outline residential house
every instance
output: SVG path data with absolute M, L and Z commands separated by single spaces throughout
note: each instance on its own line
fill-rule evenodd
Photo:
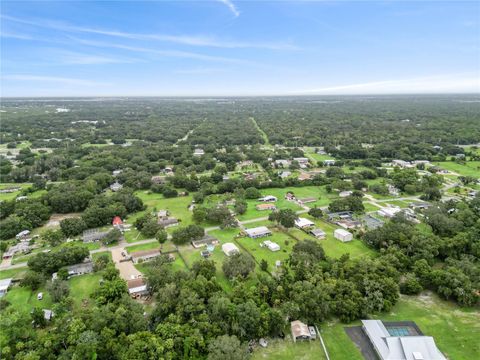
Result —
M 395 159 L 397 160 L 392 160 L 392 164 L 394 167 L 407 168 L 412 168 L 415 166 L 412 163 L 407 161 L 401 160 Z
M 279 177 L 283 179 L 284 179 L 292 175 L 293 174 L 289 171 L 285 170 L 284 171 L 280 171 L 279 173 Z
M 267 202 L 276 202 L 277 200 L 276 196 L 268 195 L 258 199 L 258 201 Z
M 308 198 L 303 198 L 298 200 L 298 203 L 302 205 L 309 203 L 311 203 L 317 201 L 317 199 L 313 197 L 306 197 Z
M 132 279 L 127 281 L 127 285 L 129 294 L 133 297 L 136 297 L 149 295 L 148 287 L 143 278 L 135 278 L 137 279 Z
M 298 340 L 310 340 L 311 338 L 311 334 L 308 325 L 298 320 L 291 322 L 291 332 L 293 341 L 295 342 Z
M 272 232 L 265 226 L 262 226 L 253 228 L 247 229 L 245 229 L 245 233 L 246 233 L 248 237 L 253 238 L 258 238 L 272 235 Z
M 334 223 L 345 229 L 354 229 L 358 227 L 361 227 L 362 225 L 361 221 L 350 219 L 342 219 L 344 220 L 339 220 Z
M 23 240 L 28 239 L 26 238 L 30 235 L 30 231 L 28 230 L 24 230 L 22 231 L 16 235 L 16 239 L 19 240 Z
M 195 148 L 193 155 L 196 156 L 203 156 L 205 153 L 203 149 L 199 148 Z
M 292 159 L 295 161 L 297 161 L 300 166 L 300 168 L 304 168 L 308 167 L 309 163 L 309 159 L 305 157 L 299 157 Z
M 7 293 L 10 286 L 12 282 L 12 278 L 6 278 L 8 279 L 4 279 L 0 280 L 0 298 L 4 296 Z
M 339 193 L 339 197 L 344 198 L 352 195 L 353 192 L 351 191 L 342 191 Z
M 86 243 L 98 241 L 104 238 L 108 235 L 109 231 L 101 231 L 97 229 L 89 229 L 84 231 L 82 236 L 84 244 L 85 243 Z
M 174 226 L 178 226 L 179 224 L 179 223 L 178 219 L 172 217 L 161 219 L 160 219 L 156 222 L 164 228 L 172 227 Z
M 257 204 L 256 206 L 256 210 L 261 211 L 270 210 L 274 210 L 276 209 L 276 205 L 272 203 L 266 203 L 262 204 Z
M 307 229 L 315 225 L 313 222 L 305 218 L 300 218 L 302 217 L 295 219 L 295 226 L 300 229 L 305 230 L 303 229 Z
M 267 247 L 269 250 L 273 252 L 278 251 L 280 250 L 280 246 L 276 243 L 268 240 L 263 242 L 263 246 Z
M 110 185 L 110 187 L 111 191 L 116 192 L 122 189 L 123 187 L 123 185 L 117 182 L 116 182 Z
M 112 225 L 115 229 L 116 228 L 120 230 L 123 230 L 123 223 L 122 219 L 118 216 L 115 216 L 112 221 Z
M 112 173 L 113 176 L 115 177 L 119 175 L 124 171 L 120 169 L 118 170 L 114 170 Z
M 67 267 L 68 274 L 70 277 L 73 276 L 81 275 L 91 273 L 93 272 L 93 264 L 89 257 L 83 262 L 78 264 L 72 265 Z
M 353 234 L 343 229 L 336 229 L 334 232 L 334 237 L 339 240 L 343 242 L 348 242 L 353 240 Z
M 293 201 L 297 199 L 296 198 L 293 192 L 287 192 L 285 195 L 285 199 L 289 201 Z
M 212 246 L 219 244 L 219 240 L 214 237 L 209 235 L 206 235 L 202 238 L 197 240 L 193 240 L 191 243 L 194 248 L 198 248 Z
M 276 160 L 275 159 L 274 163 L 276 167 L 282 167 L 286 168 L 290 166 L 291 162 L 290 160 L 280 159 Z
M 394 217 L 397 213 L 401 212 L 403 210 L 399 207 L 395 206 L 391 206 L 389 207 L 385 207 L 377 211 L 378 215 L 382 216 L 383 217 L 390 218 Z
M 326 159 L 328 160 L 324 160 L 323 163 L 324 166 L 334 166 L 335 164 L 335 160 L 333 159 Z
M 362 330 L 368 338 L 380 360 L 445 360 L 447 359 L 440 351 L 437 347 L 433 338 L 429 336 L 413 335 L 406 335 L 400 336 L 395 333 L 390 333 L 381 320 L 362 320 Z
M 5 259 L 13 258 L 14 254 L 21 253 L 26 254 L 30 252 L 31 248 L 27 241 L 21 241 L 21 242 L 14 245 L 10 247 L 7 251 L 3 253 L 2 258 Z
M 158 249 L 143 250 L 134 252 L 130 254 L 133 262 L 136 264 L 150 261 L 161 255 L 160 249 L 156 248 Z
M 232 243 L 224 243 L 222 246 L 222 250 L 226 256 L 231 256 L 239 253 L 239 250 L 237 246 Z

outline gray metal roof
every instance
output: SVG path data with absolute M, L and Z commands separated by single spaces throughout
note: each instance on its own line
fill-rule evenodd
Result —
M 363 328 L 366 334 L 369 338 L 379 357 L 383 360 L 446 360 L 445 356 L 437 348 L 433 338 L 428 336 L 391 336 L 381 320 L 362 320 Z

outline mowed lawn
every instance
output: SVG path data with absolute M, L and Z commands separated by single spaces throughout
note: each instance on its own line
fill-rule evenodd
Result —
M 372 257 L 376 255 L 376 252 L 365 245 L 361 240 L 355 239 L 349 242 L 344 243 L 334 237 L 333 233 L 335 229 L 340 228 L 336 226 L 321 220 L 315 219 L 306 214 L 300 215 L 314 222 L 318 228 L 322 229 L 326 234 L 326 238 L 321 240 L 296 228 L 289 229 L 289 233 L 299 240 L 307 239 L 316 241 L 320 243 L 325 251 L 326 255 L 334 258 L 338 258 L 347 253 L 349 253 L 351 259 L 366 256 Z
M 0 279 L 5 279 L 9 278 L 16 279 L 21 279 L 28 269 L 27 267 L 21 267 L 23 268 L 10 269 L 0 270 Z
M 131 253 L 145 250 L 159 249 L 160 248 L 160 244 L 156 241 L 151 241 L 153 242 L 142 244 L 129 246 L 125 247 L 125 251 L 126 249 L 131 255 Z
M 89 304 L 95 301 L 91 299 L 90 296 L 95 290 L 99 285 L 102 278 L 100 274 L 96 273 L 92 273 L 73 277 L 69 280 L 70 291 L 70 295 L 74 300 L 74 305 L 78 308 L 82 306 L 84 302 Z
M 277 339 L 273 340 L 269 340 L 268 348 L 263 348 L 259 347 L 255 350 L 251 359 L 254 360 L 260 360 L 264 359 L 275 360 L 326 360 L 320 341 L 307 341 L 294 343 L 289 337 L 284 340 Z M 350 358 L 341 358 L 350 360 Z
M 275 263 L 278 259 L 283 263 L 289 256 L 296 241 L 286 234 L 272 229 L 273 234 L 271 236 L 254 239 L 247 237 L 242 237 L 237 239 L 237 243 L 247 250 L 256 260 L 259 264 L 263 260 L 267 261 L 271 272 L 275 267 Z M 268 248 L 259 246 L 267 240 L 277 243 L 280 247 L 279 251 L 272 252 Z
M 442 168 L 450 171 L 455 172 L 463 176 L 472 176 L 480 179 L 480 161 L 468 161 L 464 164 L 459 163 L 451 161 L 447 161 L 443 162 L 439 162 L 433 163 Z
M 275 202 L 277 209 L 291 209 L 297 211 L 303 209 L 295 202 L 286 200 L 285 196 L 287 192 L 293 192 L 297 199 L 309 198 L 312 197 L 318 200 L 314 202 L 308 203 L 306 205 L 312 208 L 316 206 L 319 207 L 327 206 L 332 200 L 338 197 L 335 193 L 328 194 L 325 187 L 311 186 L 304 187 L 294 187 L 280 188 L 262 189 L 261 192 L 262 196 L 271 195 L 277 197 L 277 202 Z M 268 217 L 271 211 L 260 211 L 256 210 L 255 206 L 264 203 L 254 199 L 252 200 L 247 200 L 248 206 L 247 212 L 244 214 L 236 217 L 241 221 L 243 221 L 257 218 Z
M 222 250 L 222 244 L 229 242 L 235 243 L 234 237 L 240 233 L 238 227 L 233 229 L 215 230 L 208 233 L 219 240 L 219 244 L 215 246 L 215 249 L 209 259 L 214 261 L 217 269 L 217 279 L 221 286 L 227 291 L 231 288 L 230 283 L 223 273 L 222 269 L 222 265 L 226 257 Z M 193 263 L 202 259 L 201 252 L 204 248 L 195 249 L 191 244 L 188 244 L 177 247 L 190 269 Z
M 29 288 L 18 286 L 20 285 L 15 285 L 9 289 L 7 293 L 4 298 L 10 302 L 15 309 L 21 312 L 28 313 L 34 308 L 38 307 L 42 309 L 52 309 L 52 300 L 47 290 L 46 292 L 45 285 L 37 290 L 33 291 Z M 37 294 L 41 292 L 43 293 L 43 300 L 37 300 Z
M 21 194 L 21 190 L 28 188 L 33 184 L 29 183 L 1 183 L 0 185 L 0 189 L 17 188 L 22 188 L 19 190 L 14 192 L 8 193 L 0 193 L 0 200 L 7 201 L 14 199 Z M 27 195 L 31 197 L 31 194 Z
M 449 359 L 461 360 L 480 359 L 480 343 L 477 336 L 480 331 L 480 314 L 479 310 L 464 309 L 450 302 L 441 300 L 435 295 L 426 294 L 418 296 L 401 296 L 400 300 L 389 313 L 381 314 L 376 314 L 370 318 L 386 321 L 415 321 L 425 336 L 433 336 L 438 347 Z M 293 359 L 310 360 L 325 359 L 319 342 L 302 342 L 293 343 L 288 335 L 284 341 L 278 339 L 269 341 L 269 345 L 267 349 L 257 348 L 253 355 L 252 360 L 267 359 Z M 330 320 L 318 325 L 331 359 L 363 360 L 363 356 L 345 332 L 345 327 L 361 325 L 360 320 L 349 324 L 344 324 L 334 320 Z

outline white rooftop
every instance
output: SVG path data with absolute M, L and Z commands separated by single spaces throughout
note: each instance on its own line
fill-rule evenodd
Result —
M 362 320 L 363 327 L 366 334 L 368 336 L 381 360 L 446 360 L 445 356 L 437 348 L 433 338 L 428 336 L 391 336 L 381 320 Z
M 4 279 L 0 280 L 0 291 L 5 292 L 8 288 L 10 285 L 12 281 L 12 278 L 6 278 L 8 279 Z
M 296 226 L 301 228 L 305 227 L 314 226 L 314 223 L 311 221 L 305 218 L 299 218 L 295 220 L 295 224 Z
M 255 235 L 270 233 L 270 230 L 265 226 L 262 226 L 253 228 L 247 229 L 245 229 L 245 233 L 246 232 L 248 236 L 257 236 Z

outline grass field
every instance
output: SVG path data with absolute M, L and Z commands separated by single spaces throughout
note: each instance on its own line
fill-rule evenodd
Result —
M 52 305 L 51 297 L 44 287 L 34 291 L 31 291 L 30 288 L 27 288 L 16 285 L 9 289 L 6 295 L 5 294 L 5 299 L 9 301 L 15 309 L 21 312 L 28 313 L 35 307 L 38 307 L 44 309 L 51 309 Z M 43 293 L 43 300 L 37 300 L 37 294 L 41 292 Z
M 33 184 L 29 183 L 1 183 L 0 185 L 0 189 L 14 188 L 18 187 L 22 189 L 11 193 L 0 193 L 0 200 L 7 201 L 14 199 L 18 196 L 19 196 L 22 190 L 27 188 L 31 186 Z M 27 195 L 32 197 L 32 194 Z
M 322 360 L 326 359 L 320 341 L 302 342 L 293 343 L 293 341 L 289 339 L 283 340 L 270 340 L 267 348 L 259 348 L 253 353 L 252 360 L 270 359 L 281 360 L 290 360 L 294 359 L 299 360 Z
M 312 208 L 316 206 L 321 207 L 326 206 L 334 199 L 338 197 L 336 194 L 328 194 L 324 187 L 310 186 L 304 187 L 294 187 L 282 188 L 262 189 L 261 192 L 262 196 L 271 195 L 277 197 L 277 202 L 275 202 L 277 209 L 291 209 L 296 211 L 302 209 L 297 203 L 285 200 L 285 194 L 288 192 L 293 192 L 298 200 L 299 199 L 310 197 L 315 197 L 317 201 L 305 204 Z M 241 221 L 249 220 L 254 218 L 267 217 L 271 211 L 260 211 L 256 210 L 255 205 L 263 203 L 256 200 L 247 200 L 248 205 L 248 209 L 246 213 L 237 217 Z
M 220 244 L 217 245 L 209 259 L 214 261 L 216 265 L 217 271 L 217 279 L 220 284 L 227 292 L 230 288 L 230 283 L 223 273 L 222 268 L 223 262 L 226 258 L 221 248 L 222 244 L 227 242 L 231 242 L 235 243 L 234 238 L 239 233 L 239 229 L 227 229 L 223 230 L 215 230 L 208 233 L 213 236 L 219 240 Z M 180 251 L 188 266 L 191 267 L 193 263 L 197 261 L 202 259 L 200 254 L 203 248 L 198 249 L 192 248 L 194 247 L 189 244 L 178 247 Z
M 75 307 L 80 308 L 85 300 L 85 302 L 91 303 L 94 301 L 89 297 L 98 286 L 102 275 L 95 273 L 78 276 L 73 277 L 69 280 L 70 290 L 70 295 L 74 300 Z
M 0 270 L 0 279 L 4 279 L 9 278 L 18 279 L 22 278 L 28 269 L 27 267 L 24 267 L 15 269 Z
M 459 174 L 465 176 L 472 176 L 480 179 L 480 161 L 469 161 L 464 164 L 460 164 L 452 161 L 447 161 L 445 162 L 437 162 L 433 164 L 442 168 Z
M 415 321 L 423 333 L 428 336 L 433 336 L 438 347 L 449 359 L 463 360 L 480 359 L 480 344 L 477 339 L 480 328 L 479 318 L 480 314 L 479 310 L 463 309 L 452 303 L 441 300 L 435 295 L 426 294 L 418 296 L 403 296 L 390 312 L 386 314 L 377 314 L 371 318 L 387 321 Z M 319 342 L 293 343 L 288 336 L 285 340 L 274 340 L 269 342 L 268 348 L 264 349 L 259 348 L 254 353 L 252 359 L 256 360 L 263 359 L 293 359 L 310 360 L 325 359 Z M 363 356 L 345 332 L 344 327 L 359 325 L 360 320 L 349 324 L 343 324 L 336 321 L 328 321 L 318 325 L 331 359 L 363 360 Z
M 333 233 L 338 227 L 324 221 L 315 219 L 305 214 L 301 216 L 311 220 L 315 223 L 317 227 L 326 232 L 326 238 L 322 240 L 319 240 L 303 231 L 296 228 L 289 229 L 289 233 L 299 240 L 308 239 L 317 241 L 321 244 L 325 251 L 326 255 L 334 258 L 338 258 L 344 254 L 349 253 L 351 258 L 356 258 L 364 256 L 375 256 L 376 252 L 372 249 L 368 248 L 361 240 L 354 239 L 353 241 L 344 243 L 334 238 Z
M 279 231 L 273 230 L 273 234 L 272 236 L 255 239 L 247 237 L 238 238 L 236 242 L 242 246 L 255 258 L 258 263 L 262 260 L 266 260 L 269 265 L 269 270 L 272 271 L 275 267 L 275 263 L 278 259 L 283 263 L 289 256 L 296 241 L 286 234 Z M 280 250 L 275 252 L 270 251 L 268 248 L 259 246 L 266 240 L 268 240 L 276 243 L 280 246 Z
M 130 253 L 145 250 L 157 249 L 160 247 L 158 242 L 156 241 L 152 241 L 154 242 L 143 244 L 135 245 L 126 247 L 125 249 Z
M 91 254 L 91 255 L 93 259 L 94 260 L 101 256 L 106 255 L 109 257 L 110 261 L 112 261 L 112 255 L 110 251 L 101 251 L 103 252 L 99 252 Z

